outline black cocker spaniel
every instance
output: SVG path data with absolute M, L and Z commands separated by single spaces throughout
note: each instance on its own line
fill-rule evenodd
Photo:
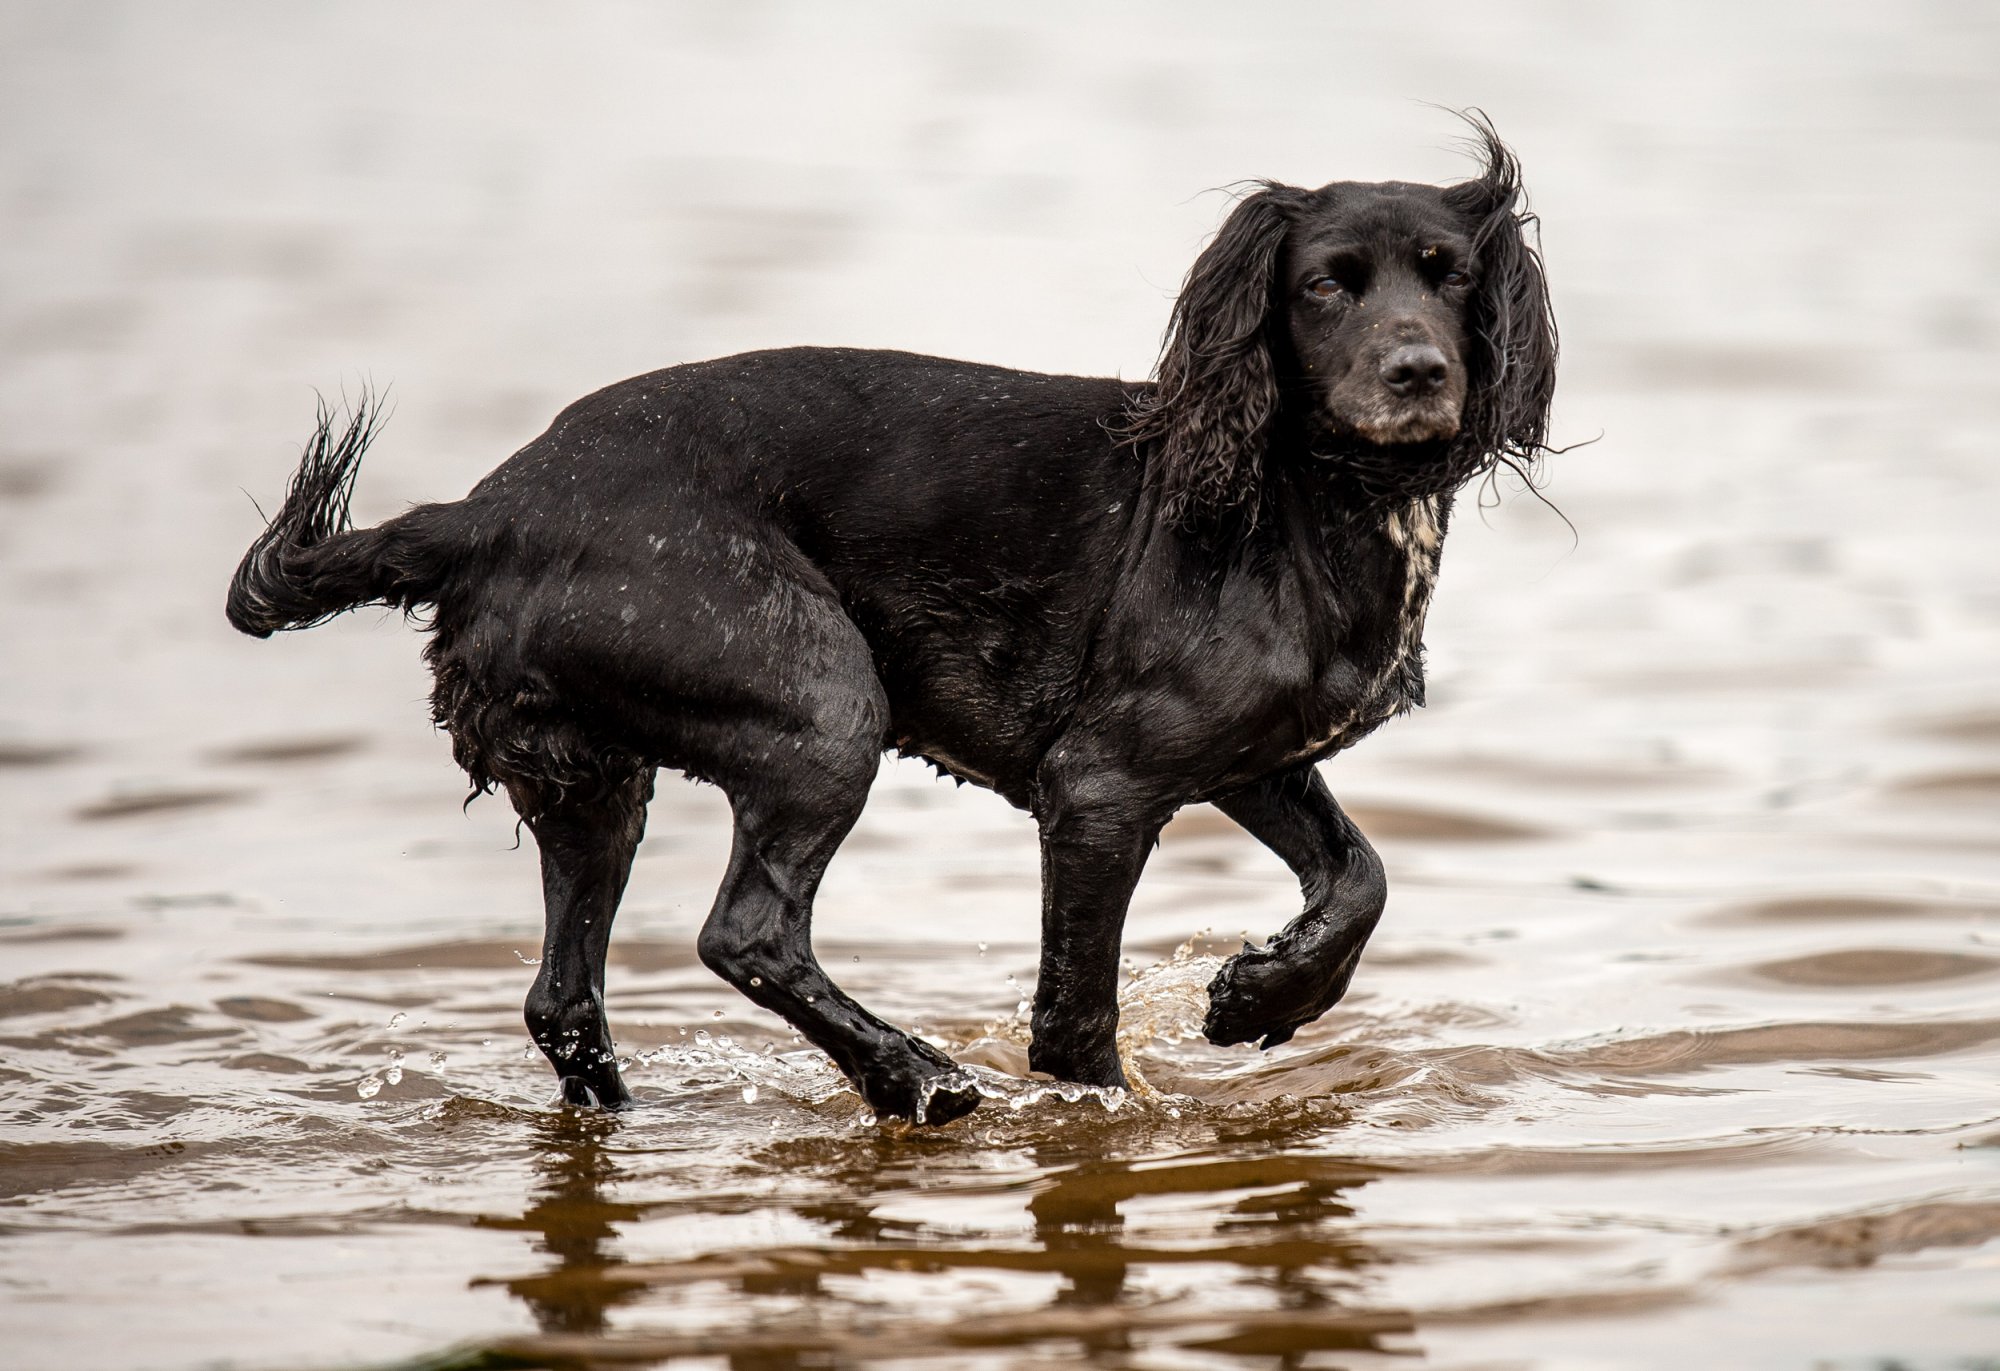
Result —
M 367 398 L 343 428 L 325 411 L 281 509 L 245 555 L 228 595 L 229 621 L 259 637 L 373 602 L 429 612 L 435 717 L 477 788 L 504 787 L 540 845 L 547 938 L 525 1017 L 573 1104 L 627 1104 L 602 1001 L 606 947 L 660 766 L 719 785 L 734 807 L 733 853 L 698 949 L 707 966 L 825 1050 L 877 1113 L 941 1124 L 973 1110 L 980 1096 L 945 1054 L 863 1010 L 817 964 L 809 927 L 820 875 L 861 811 L 884 750 L 894 749 L 996 791 L 1037 818 L 1043 851 L 1043 945 L 1032 1019 L 1032 1067 L 1064 1080 L 1117 1087 L 1117 958 L 1128 901 L 1162 826 L 1184 804 L 1211 801 L 1287 862 L 1302 882 L 1305 911 L 1261 949 L 1247 946 L 1214 977 L 1205 1032 L 1216 1043 L 1280 1043 L 1342 998 L 1386 900 L 1382 864 L 1313 767 L 1423 699 L 1422 632 L 1454 493 L 1497 463 L 1530 464 L 1543 452 L 1557 341 L 1514 156 L 1480 119 L 1481 175 L 1453 185 L 1336 182 L 1313 191 L 1269 183 L 1243 198 L 1187 276 L 1153 384 L 1038 374 L 896 352 L 803 348 L 754 353 L 644 374 L 581 399 L 459 502 L 421 506 L 372 529 L 349 528 L 348 493 L 377 422 Z

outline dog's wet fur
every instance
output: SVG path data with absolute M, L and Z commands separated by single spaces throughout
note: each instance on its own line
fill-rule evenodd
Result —
M 344 427 L 325 411 L 281 509 L 244 557 L 228 596 L 230 622 L 260 637 L 375 602 L 429 615 L 434 715 L 476 788 L 504 788 L 539 845 L 548 924 L 525 1019 L 573 1104 L 627 1105 L 603 1003 L 605 952 L 659 767 L 719 785 L 731 800 L 736 831 L 728 868 L 697 948 L 707 966 L 825 1050 L 877 1114 L 941 1124 L 973 1110 L 980 1096 L 944 1053 L 868 1013 L 815 961 L 809 930 L 815 889 L 891 748 L 997 792 L 1037 818 L 1043 851 L 1043 942 L 1029 1057 L 1035 1071 L 1098 1087 L 1125 1083 L 1115 1042 L 1120 935 L 1130 896 L 1163 825 L 1182 805 L 1211 801 L 1298 873 L 1305 910 L 1266 945 L 1231 958 L 1211 983 L 1206 1035 L 1216 1043 L 1281 1043 L 1342 998 L 1386 900 L 1382 864 L 1314 767 L 1423 698 L 1421 630 L 1455 491 L 1499 462 L 1529 464 L 1543 451 L 1557 343 L 1514 158 L 1481 120 L 1482 174 L 1454 186 L 1337 182 L 1313 191 L 1268 183 L 1242 199 L 1188 274 L 1153 384 L 1040 374 L 895 352 L 795 347 L 682 366 L 621 382 L 580 400 L 459 502 L 421 506 L 371 529 L 348 528 L 347 499 L 377 414 L 366 398 Z

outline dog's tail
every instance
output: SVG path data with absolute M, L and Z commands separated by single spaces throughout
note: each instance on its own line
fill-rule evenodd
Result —
M 279 509 L 245 554 L 232 580 L 227 599 L 227 618 L 240 632 L 262 638 L 276 631 L 311 627 L 349 609 L 374 602 L 409 610 L 434 601 L 453 559 L 439 536 L 441 506 L 422 506 L 372 529 L 352 530 L 349 512 L 353 485 L 362 456 L 379 432 L 383 418 L 380 400 L 364 390 L 341 426 L 323 400 L 319 406 L 316 427 Z

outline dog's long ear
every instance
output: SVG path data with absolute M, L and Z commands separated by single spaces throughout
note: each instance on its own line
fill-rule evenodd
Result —
M 1475 287 L 1469 323 L 1474 343 L 1461 439 L 1488 459 L 1505 456 L 1529 471 L 1544 450 L 1555 380 L 1558 339 L 1536 239 L 1538 220 L 1524 208 L 1519 162 L 1483 114 L 1473 110 L 1465 116 L 1474 131 L 1473 145 L 1485 164 L 1479 177 L 1447 188 L 1444 198 L 1473 224 Z
M 1165 516 L 1184 527 L 1211 524 L 1246 509 L 1252 519 L 1270 427 L 1281 399 L 1269 333 L 1279 252 L 1303 191 L 1266 182 L 1261 189 L 1242 200 L 1191 268 L 1173 310 L 1157 369 L 1157 389 L 1134 404 L 1125 435 L 1149 451 L 1149 469 L 1162 490 Z

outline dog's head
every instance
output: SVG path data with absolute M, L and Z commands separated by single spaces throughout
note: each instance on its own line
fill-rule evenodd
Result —
M 1274 270 L 1280 378 L 1299 397 L 1302 425 L 1379 446 L 1450 440 L 1462 427 L 1468 384 L 1469 307 L 1473 290 L 1473 225 L 1451 208 L 1438 188 L 1404 183 L 1334 183 L 1299 199 L 1282 236 Z
M 1339 182 L 1312 191 L 1270 183 L 1242 200 L 1187 276 L 1163 350 L 1157 387 L 1134 406 L 1131 436 L 1152 445 L 1170 516 L 1191 523 L 1253 508 L 1272 441 L 1283 433 L 1303 450 L 1342 466 L 1370 493 L 1427 493 L 1454 488 L 1500 459 L 1531 462 L 1544 446 L 1557 342 L 1539 259 L 1526 234 L 1534 220 L 1520 209 L 1519 164 L 1486 122 L 1474 121 L 1485 163 L 1481 176 L 1452 186 Z

